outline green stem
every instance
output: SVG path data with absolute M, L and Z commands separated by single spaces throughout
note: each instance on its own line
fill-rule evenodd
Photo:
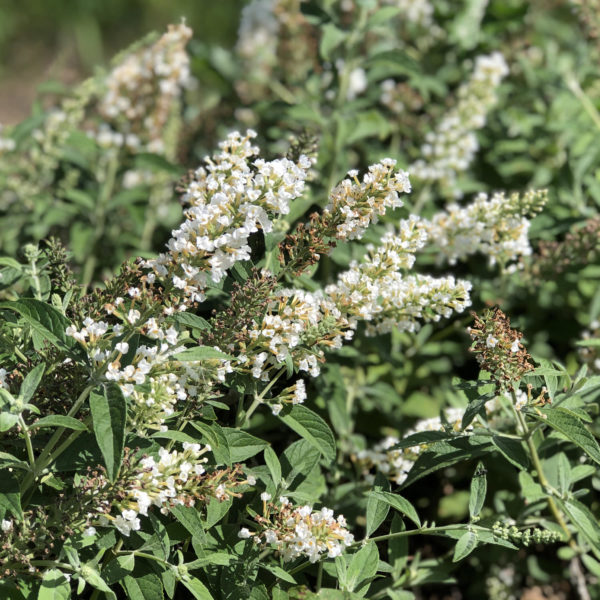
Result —
M 251 416 L 262 402 L 265 396 L 281 376 L 287 369 L 286 367 L 282 367 L 281 369 L 269 383 L 261 393 L 260 395 L 255 395 L 253 402 L 245 413 L 243 411 L 239 413 L 236 419 L 236 428 L 239 428 L 247 424 Z
M 574 550 L 578 550 L 577 544 L 573 538 L 565 520 L 554 499 L 550 494 L 551 487 L 544 473 L 541 462 L 524 416 L 520 412 L 515 409 L 515 412 L 518 422 L 523 433 L 523 437 L 529 449 L 533 463 L 538 475 L 538 479 L 544 491 L 547 495 L 547 500 L 549 508 L 556 520 L 567 536 L 567 541 Z M 511 390 L 513 409 L 517 401 L 515 390 Z
M 30 276 L 34 285 L 35 299 L 42 301 L 42 295 L 40 281 L 38 275 L 36 260 L 32 259 L 30 263 L 30 269 L 31 267 Z
M 23 482 L 22 493 L 28 490 L 37 476 L 49 463 L 49 457 L 58 441 L 66 430 L 64 427 L 60 427 L 54 433 L 37 459 L 32 467 L 32 472 L 27 474 Z M 67 416 L 72 417 L 77 413 L 89 395 L 95 384 L 87 386 L 82 392 L 67 415 Z
M 23 415 L 19 415 L 19 424 L 24 433 L 25 441 L 29 462 L 32 469 L 33 470 L 35 466 L 35 457 L 31 440 L 29 433 L 29 430 L 22 416 Z
M 319 592 L 321 588 L 322 583 L 323 569 L 323 565 L 324 565 L 323 561 L 320 561 L 318 565 L 317 577 L 316 584 L 316 592 Z

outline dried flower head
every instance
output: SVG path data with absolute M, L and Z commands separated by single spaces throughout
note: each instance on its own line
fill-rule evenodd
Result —
M 520 341 L 524 335 L 518 331 L 510 328 L 510 320 L 497 306 L 492 309 L 486 309 L 482 317 L 473 312 L 474 324 L 468 331 L 473 341 L 471 351 L 475 353 L 481 369 L 490 373 L 498 390 L 518 390 L 519 382 L 523 375 L 534 368 L 530 360 L 531 358 L 526 349 Z

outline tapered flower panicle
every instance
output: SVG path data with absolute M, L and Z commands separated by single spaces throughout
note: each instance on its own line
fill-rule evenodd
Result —
M 221 152 L 206 160 L 206 167 L 198 168 L 182 200 L 190 206 L 185 210 L 185 221 L 174 231 L 167 245 L 168 252 L 147 263 L 157 276 L 170 279 L 170 283 L 192 301 L 202 301 L 209 278 L 216 283 L 222 281 L 226 271 L 236 263 L 250 259 L 249 236 L 260 229 L 267 234 L 272 228 L 272 218 L 289 213 L 290 202 L 302 194 L 307 173 L 312 163 L 306 156 L 301 156 L 297 164 L 285 158 L 269 161 L 257 158 L 260 150 L 249 141 L 257 134 L 249 130 L 244 137 L 235 131 L 220 146 Z

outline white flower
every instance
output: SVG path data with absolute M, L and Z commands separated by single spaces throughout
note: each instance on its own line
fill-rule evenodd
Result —
M 115 345 L 115 349 L 119 352 L 123 354 L 127 353 L 129 349 L 129 346 L 127 342 L 120 342 Z
M 238 537 L 242 539 L 247 539 L 251 537 L 251 535 L 250 531 L 246 528 L 241 528 L 239 532 L 238 533 Z
M 486 346 L 490 348 L 493 348 L 497 346 L 498 340 L 491 334 L 489 334 L 486 339 Z
M 262 492 L 264 493 L 261 493 L 260 497 L 263 502 L 266 502 L 270 500 L 272 496 L 268 493 L 266 492 Z
M 92 536 L 96 534 L 96 529 L 92 526 L 90 526 L 84 530 L 84 535 L 87 536 Z
M 4 533 L 6 533 L 12 530 L 13 526 L 13 524 L 12 520 L 6 520 L 2 519 L 0 527 Z

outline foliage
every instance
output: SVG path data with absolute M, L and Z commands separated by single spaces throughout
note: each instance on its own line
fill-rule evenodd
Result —
M 428 597 L 437 594 L 498 598 L 519 597 L 535 584 L 585 599 L 599 595 L 598 442 L 600 274 L 598 113 L 598 55 L 593 12 L 519 2 L 429 2 L 252 0 L 242 11 L 237 47 L 230 51 L 195 39 L 185 23 L 139 41 L 79 87 L 54 93 L 26 122 L 1 130 L 0 257 L 0 590 L 5 597 L 25 600 L 59 598 L 335 599 Z

